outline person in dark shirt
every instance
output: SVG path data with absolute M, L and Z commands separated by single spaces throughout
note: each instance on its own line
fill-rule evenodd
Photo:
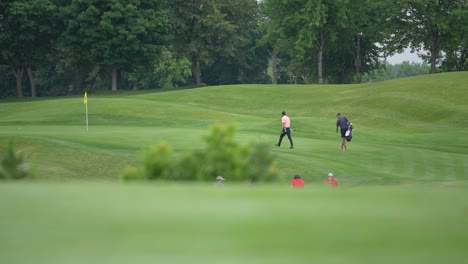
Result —
M 336 129 L 337 134 L 338 132 L 338 128 L 340 128 L 341 136 L 342 140 L 342 144 L 341 145 L 340 150 L 345 151 L 347 150 L 346 141 L 346 135 L 345 137 L 346 132 L 348 129 L 350 122 L 346 117 L 340 115 L 342 114 L 338 113 L 337 112 L 336 118 L 337 116 Z

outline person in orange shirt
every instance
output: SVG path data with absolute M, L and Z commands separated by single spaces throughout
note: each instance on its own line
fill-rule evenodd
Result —
M 338 182 L 337 181 L 334 177 L 333 173 L 329 173 L 328 175 L 328 179 L 324 181 L 324 184 L 330 184 L 333 186 L 331 187 L 336 187 L 338 186 Z
M 293 141 L 291 135 L 291 130 L 290 126 L 291 122 L 289 117 L 287 116 L 285 111 L 282 111 L 282 119 L 281 117 L 282 125 L 282 131 L 281 133 L 277 144 L 275 144 L 276 147 L 280 147 L 284 136 L 287 135 L 290 143 L 290 149 L 292 149 L 294 148 Z
M 299 174 L 296 174 L 295 173 L 294 178 L 291 182 L 291 184 L 290 182 L 291 187 L 296 188 L 303 188 L 304 186 L 304 182 L 301 178 Z

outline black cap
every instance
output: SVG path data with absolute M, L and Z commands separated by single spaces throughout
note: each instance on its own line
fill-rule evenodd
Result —
M 295 178 L 300 178 L 300 175 L 299 174 L 295 174 L 294 177 Z
M 338 113 L 337 112 L 336 116 L 340 116 L 342 114 Z
M 286 111 L 282 111 L 282 114 L 285 115 L 286 115 Z

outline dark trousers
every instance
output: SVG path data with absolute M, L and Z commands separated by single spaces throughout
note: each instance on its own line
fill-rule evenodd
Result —
M 293 141 L 291 137 L 291 132 L 290 128 L 287 128 L 281 132 L 278 143 L 277 145 L 280 146 L 284 136 L 287 135 L 291 146 L 293 146 Z

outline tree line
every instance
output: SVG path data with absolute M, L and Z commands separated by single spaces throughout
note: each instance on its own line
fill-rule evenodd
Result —
M 393 65 L 387 62 L 384 68 L 370 72 L 364 73 L 362 77 L 362 82 L 376 82 L 400 78 L 415 76 L 427 74 L 430 72 L 430 68 L 431 66 L 427 64 L 411 62 L 407 61 L 403 61 L 402 63 Z
M 177 86 L 193 86 L 247 83 L 354 83 L 364 81 L 363 77 L 386 68 L 385 58 L 408 47 L 413 51 L 426 51 L 422 58 L 430 67 L 430 72 L 467 70 L 467 46 L 468 10 L 465 0 L 430 0 L 426 1 L 404 0 L 375 1 L 371 0 L 120 0 L 8 0 L 0 2 L 0 97 L 51 96 L 81 93 L 85 90 L 102 90 L 170 88 Z

